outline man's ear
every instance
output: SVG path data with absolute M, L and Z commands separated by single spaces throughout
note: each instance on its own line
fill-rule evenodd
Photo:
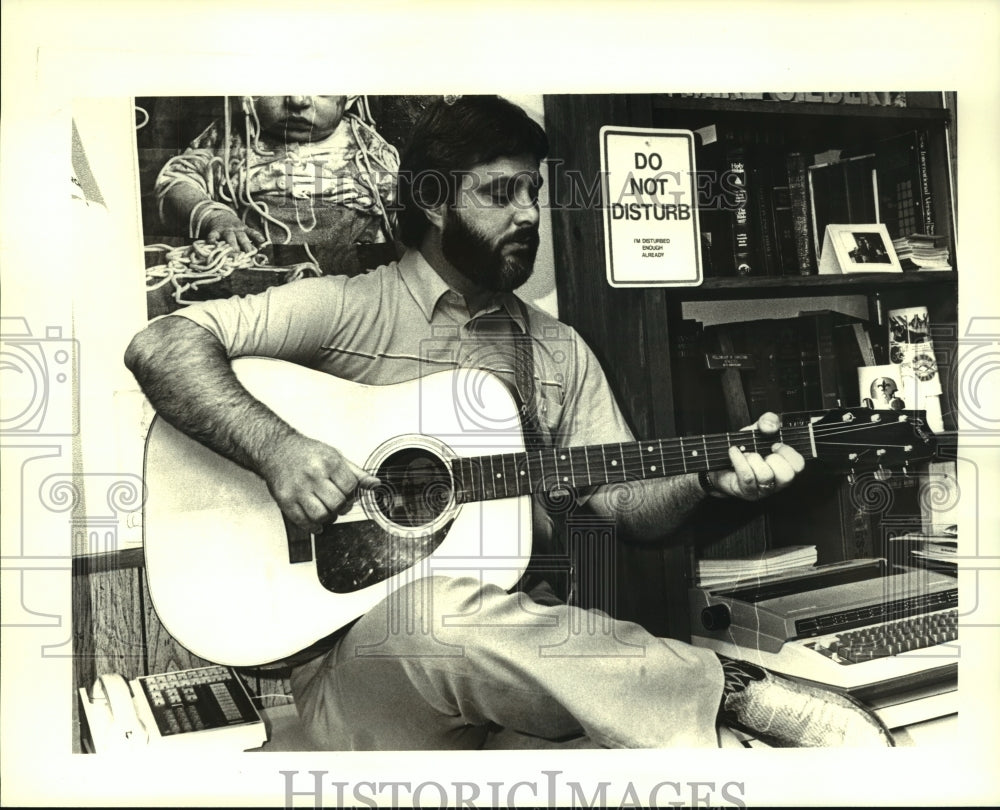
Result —
M 423 211 L 431 225 L 439 231 L 443 231 L 445 222 L 448 214 L 448 208 L 447 204 L 442 202 L 434 206 L 428 207 L 423 207 Z

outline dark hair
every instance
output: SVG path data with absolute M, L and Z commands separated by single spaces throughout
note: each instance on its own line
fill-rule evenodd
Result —
M 474 95 L 436 101 L 427 108 L 415 125 L 401 158 L 398 177 L 399 233 L 404 245 L 418 247 L 430 225 L 423 210 L 454 199 L 457 174 L 498 158 L 529 154 L 539 162 L 548 154 L 548 139 L 543 129 L 520 107 L 498 96 Z

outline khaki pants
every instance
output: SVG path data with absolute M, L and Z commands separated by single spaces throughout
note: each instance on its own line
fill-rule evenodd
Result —
M 301 720 L 316 744 L 327 750 L 400 750 L 471 749 L 482 747 L 491 730 L 502 727 L 549 740 L 585 735 L 596 745 L 606 747 L 717 747 L 716 717 L 722 689 L 722 670 L 714 653 L 676 641 L 654 637 L 636 624 L 612 620 L 603 613 L 563 605 L 541 605 L 522 592 L 509 593 L 468 578 L 436 577 L 421 579 L 398 590 L 356 622 L 332 650 L 293 671 L 291 682 Z

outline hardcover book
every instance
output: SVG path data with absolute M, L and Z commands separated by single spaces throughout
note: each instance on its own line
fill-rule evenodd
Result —
M 786 161 L 792 224 L 796 248 L 796 262 L 797 270 L 800 275 L 809 275 L 817 273 L 814 258 L 814 250 L 811 235 L 808 198 L 807 177 L 807 157 L 799 152 L 791 152 Z

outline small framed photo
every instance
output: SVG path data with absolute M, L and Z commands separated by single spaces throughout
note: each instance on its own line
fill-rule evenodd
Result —
M 819 265 L 819 274 L 832 274 L 864 272 L 903 272 L 884 224 L 832 224 L 826 226 Z
M 900 410 L 906 407 L 906 403 L 903 397 L 903 384 L 901 379 L 899 366 L 890 364 L 884 365 L 858 367 L 859 388 L 862 406 L 878 410 Z

